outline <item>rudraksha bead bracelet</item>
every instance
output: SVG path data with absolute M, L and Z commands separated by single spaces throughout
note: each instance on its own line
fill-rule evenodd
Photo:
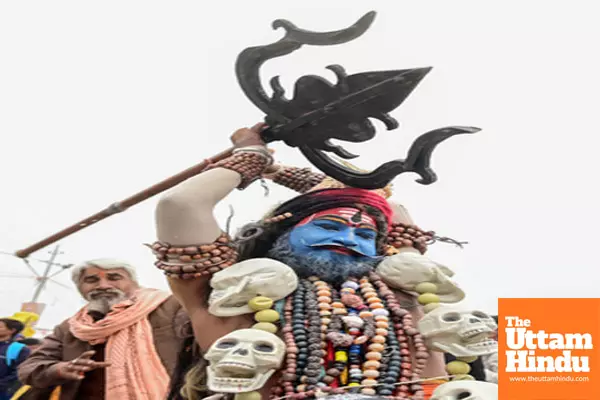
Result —
M 230 239 L 224 232 L 216 241 L 210 244 L 195 246 L 178 247 L 158 241 L 149 246 L 158 259 L 155 265 L 170 277 L 185 279 L 191 279 L 211 275 L 237 262 L 238 255 L 235 249 L 231 246 Z
M 411 247 L 415 248 L 423 255 L 427 250 L 427 244 L 434 238 L 434 232 L 426 232 L 422 230 L 415 225 L 412 225 L 400 223 L 394 223 L 389 231 L 387 240 L 387 244 L 396 248 Z
M 253 146 L 236 149 L 231 156 L 214 164 L 209 167 L 210 169 L 219 168 L 223 168 L 234 171 L 240 174 L 243 179 L 237 189 L 243 189 L 247 187 L 253 182 L 260 179 L 266 168 L 272 164 L 273 160 L 267 149 L 259 146 Z
M 281 166 L 280 169 L 271 176 L 273 182 L 280 185 L 300 193 L 305 193 L 323 181 L 327 177 L 323 174 L 314 172 L 309 168 L 302 168 L 286 166 Z

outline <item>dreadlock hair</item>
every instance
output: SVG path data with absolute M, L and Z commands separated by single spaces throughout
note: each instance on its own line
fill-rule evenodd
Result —
M 198 400 L 208 396 L 209 393 L 206 387 L 206 371 L 207 363 L 195 342 L 194 336 L 190 336 L 183 341 L 181 349 L 179 353 L 175 369 L 171 378 L 171 384 L 167 400 Z
M 192 366 L 187 372 L 184 377 L 185 381 L 179 392 L 182 399 L 189 400 L 199 400 L 209 396 L 210 394 L 206 385 L 206 371 L 208 364 L 203 358 L 202 360 Z

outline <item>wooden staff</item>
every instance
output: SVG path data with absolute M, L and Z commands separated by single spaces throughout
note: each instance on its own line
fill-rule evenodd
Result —
M 112 215 L 122 212 L 131 207 L 160 193 L 165 191 L 190 178 L 204 171 L 210 165 L 220 161 L 228 157 L 232 154 L 233 148 L 230 148 L 194 166 L 164 180 L 119 202 L 114 203 L 105 209 L 86 218 L 75 224 L 55 233 L 50 236 L 23 249 L 15 252 L 16 257 L 25 258 L 34 252 L 88 227 Z

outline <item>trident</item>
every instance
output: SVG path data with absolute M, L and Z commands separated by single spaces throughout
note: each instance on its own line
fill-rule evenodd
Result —
M 326 67 L 335 73 L 338 81 L 334 84 L 319 76 L 303 76 L 296 81 L 292 99 L 287 99 L 277 76 L 271 79 L 272 97 L 267 95 L 260 81 L 260 68 L 268 60 L 290 54 L 304 45 L 327 46 L 346 43 L 359 37 L 366 32 L 374 20 L 376 13 L 372 11 L 363 16 L 353 25 L 345 29 L 327 32 L 316 32 L 300 29 L 286 19 L 273 21 L 273 29 L 282 28 L 285 32 L 283 38 L 271 44 L 247 48 L 241 52 L 237 59 L 235 68 L 238 81 L 247 98 L 264 113 L 268 128 L 262 131 L 262 138 L 266 143 L 281 141 L 292 147 L 297 147 L 310 163 L 327 175 L 351 187 L 367 189 L 377 189 L 385 186 L 401 173 L 412 172 L 419 174 L 418 183 L 428 185 L 438 180 L 430 165 L 431 154 L 438 144 L 454 135 L 478 133 L 478 127 L 454 126 L 432 130 L 418 137 L 409 148 L 406 158 L 387 162 L 370 172 L 358 172 L 329 157 L 327 153 L 332 153 L 344 159 L 352 159 L 358 156 L 331 142 L 332 139 L 356 143 L 368 141 L 375 137 L 377 131 L 369 118 L 377 119 L 383 122 L 389 131 L 398 128 L 398 122 L 388 114 L 402 104 L 431 68 L 421 68 L 368 72 L 347 75 L 343 67 L 337 64 Z M 54 234 L 15 253 L 19 258 L 26 258 L 30 254 L 154 196 L 202 172 L 210 165 L 226 158 L 232 154 L 232 147 L 154 185 L 112 205 Z

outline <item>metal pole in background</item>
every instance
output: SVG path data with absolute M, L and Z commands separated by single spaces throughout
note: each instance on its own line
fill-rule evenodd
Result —
M 38 284 L 32 299 L 31 302 L 36 303 L 42 291 L 45 287 L 47 282 L 49 279 L 49 275 L 52 267 L 56 258 L 59 253 L 60 246 L 57 245 L 54 249 L 49 260 L 44 262 L 47 264 L 43 275 L 38 277 Z
M 63 254 L 60 250 L 60 246 L 57 245 L 52 251 L 49 259 L 45 260 L 34 258 L 30 259 L 24 258 L 22 260 L 33 274 L 33 276 L 22 275 L 14 275 L 14 277 L 25 278 L 35 278 L 36 282 L 35 289 L 31 301 L 22 303 L 20 310 L 13 315 L 27 326 L 22 333 L 27 337 L 32 336 L 36 333 L 35 327 L 43 312 L 46 307 L 45 303 L 38 303 L 38 301 L 49 282 L 63 287 L 72 291 L 72 288 L 53 279 L 57 275 L 73 266 L 71 263 L 67 264 L 59 263 L 55 262 L 58 255 Z M 43 274 L 38 273 L 34 267 L 30 263 L 31 260 L 45 264 L 45 266 Z M 0 251 L 0 254 L 5 254 L 15 257 L 12 253 Z M 58 271 L 53 271 L 53 267 L 58 267 Z M 11 275 L 6 276 L 11 278 Z

